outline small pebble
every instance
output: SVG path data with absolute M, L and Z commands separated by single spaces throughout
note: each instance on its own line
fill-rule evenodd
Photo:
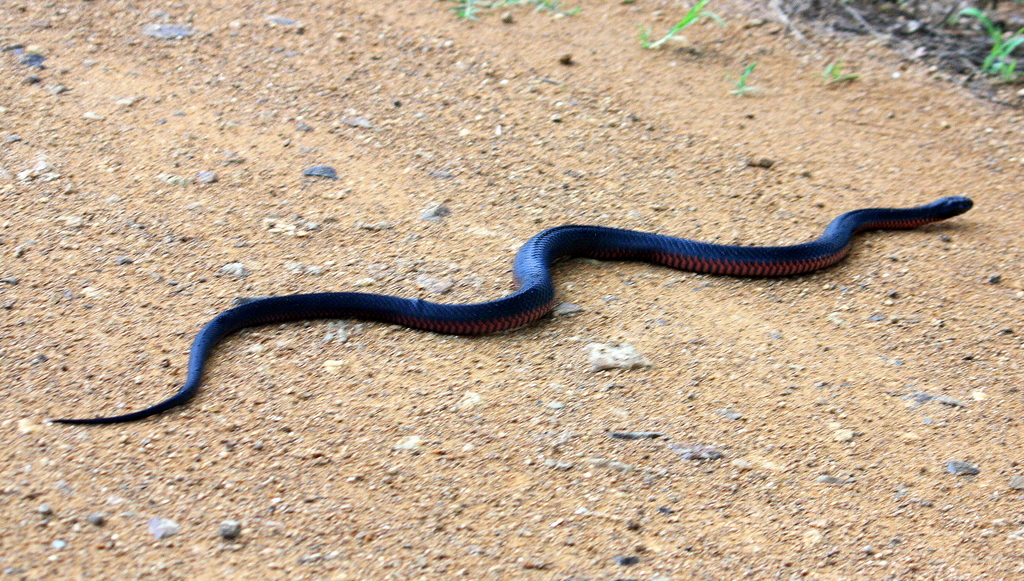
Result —
M 743 417 L 741 413 L 737 411 L 730 408 L 717 409 L 715 413 L 727 419 L 732 420 L 738 420 Z
M 197 174 L 196 179 L 199 183 L 208 184 L 217 182 L 219 178 L 218 174 L 214 171 L 202 171 Z
M 639 353 L 633 346 L 623 343 L 613 343 L 607 344 L 591 343 L 586 346 L 590 362 L 590 371 L 594 372 L 612 369 L 633 369 L 653 366 L 650 362 Z
M 775 161 L 769 158 L 764 157 L 760 158 L 752 159 L 747 161 L 747 167 L 754 167 L 768 169 L 772 168 L 775 164 Z
M 146 36 L 163 40 L 173 40 L 185 38 L 195 35 L 198 31 L 186 25 L 167 23 L 155 23 L 144 26 L 142 34 Z
M 54 513 L 50 505 L 45 503 L 36 508 L 36 512 L 43 516 L 50 516 Z
M 301 132 L 313 132 L 314 128 L 310 125 L 306 123 L 299 121 L 296 126 L 296 131 Z
M 575 64 L 572 54 L 563 54 L 559 59 L 559 63 L 565 66 L 571 66 Z
M 923 404 L 931 401 L 935 401 L 951 407 L 966 407 L 966 404 L 961 401 L 951 397 L 939 394 L 937 395 L 922 391 L 915 391 L 903 397 L 903 399 L 911 402 L 910 407 L 915 408 Z
M 335 169 L 326 165 L 315 165 L 307 168 L 303 170 L 303 176 L 322 177 L 335 180 L 339 179 Z
M 696 444 L 688 445 L 673 443 L 668 445 L 672 451 L 678 454 L 685 460 L 716 460 L 723 457 L 722 451 L 716 447 L 708 445 Z
M 133 263 L 133 259 L 126 256 L 122 256 L 115 259 L 115 264 L 120 266 L 121 265 L 127 265 Z
M 394 450 L 407 450 L 413 452 L 417 452 L 421 450 L 425 442 L 421 437 L 413 435 L 401 438 L 394 446 Z
M 51 543 L 51 547 L 56 550 L 60 550 L 66 547 L 68 543 L 66 541 L 62 540 L 55 540 Z
M 609 436 L 615 439 L 631 440 L 644 439 L 656 439 L 664 436 L 664 434 L 660 432 L 644 431 L 635 432 L 623 431 L 610 431 Z
M 440 222 L 451 213 L 450 209 L 442 203 L 438 203 L 432 205 L 424 211 L 421 217 L 422 220 L 434 222 Z
M 988 277 L 987 282 L 990 284 L 998 284 L 1000 283 L 1002 279 L 1001 274 L 993 274 Z
M 43 68 L 43 64 L 47 57 L 37 53 L 25 52 L 18 59 L 19 64 L 30 67 L 37 68 Z
M 240 536 L 242 528 L 240 521 L 229 520 L 225 520 L 218 526 L 217 533 L 221 538 L 229 540 L 235 539 Z
M 218 275 L 227 276 L 234 276 L 240 278 L 248 277 L 249 272 L 243 263 L 237 262 L 224 265 L 218 272 Z
M 583 308 L 577 305 L 570 303 L 561 303 L 552 308 L 552 314 L 556 316 L 569 316 L 583 311 Z
M 95 526 L 102 526 L 105 522 L 105 515 L 102 513 L 92 513 L 87 515 L 85 520 L 88 523 Z
M 177 534 L 180 529 L 179 525 L 172 520 L 164 518 L 155 517 L 148 520 L 148 528 L 150 533 L 157 539 L 166 539 Z
M 974 465 L 967 462 L 955 459 L 949 459 L 946 463 L 946 471 L 951 474 L 959 476 L 963 476 L 976 475 L 980 473 L 980 469 Z
M 640 561 L 639 557 L 635 556 L 616 556 L 612 559 L 617 565 L 624 566 L 630 566 L 638 564 Z
M 1024 475 L 1014 475 L 1010 480 L 1008 485 L 1011 489 L 1018 490 L 1024 490 Z
M 448 292 L 453 287 L 453 283 L 447 279 L 440 279 L 432 277 L 428 275 L 418 275 L 416 282 L 417 286 L 433 294 L 443 294 Z
M 343 123 L 351 127 L 355 127 L 367 129 L 372 129 L 373 127 L 372 123 L 367 119 L 363 117 L 356 117 L 343 120 Z
M 296 20 L 289 18 L 280 16 L 272 15 L 267 15 L 264 17 L 269 24 L 283 26 L 293 26 L 298 23 Z

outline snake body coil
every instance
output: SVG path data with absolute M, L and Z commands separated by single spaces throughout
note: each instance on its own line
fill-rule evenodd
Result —
M 387 322 L 424 330 L 449 334 L 472 335 L 490 333 L 522 326 L 543 316 L 552 308 L 555 295 L 549 268 L 557 258 L 571 256 L 610 260 L 642 261 L 695 272 L 741 276 L 778 276 L 810 272 L 834 264 L 847 254 L 854 234 L 867 229 L 907 229 L 952 217 L 968 211 L 974 203 L 966 197 L 947 197 L 923 206 L 905 209 L 863 209 L 844 213 L 831 222 L 816 241 L 787 246 L 753 247 L 710 244 L 661 235 L 594 226 L 567 225 L 542 231 L 524 244 L 515 257 L 513 271 L 519 289 L 512 294 L 496 300 L 473 304 L 441 304 L 377 294 L 341 292 L 289 295 L 255 300 L 222 312 L 203 327 L 192 344 L 185 384 L 175 395 L 151 407 L 124 415 L 83 419 L 60 419 L 52 421 L 68 424 L 104 424 L 136 421 L 184 404 L 198 392 L 204 365 L 217 343 L 239 329 L 270 323 L 323 318 L 354 318 Z

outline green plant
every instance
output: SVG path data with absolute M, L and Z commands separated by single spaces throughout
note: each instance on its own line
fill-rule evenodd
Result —
M 757 87 L 747 85 L 747 80 L 755 68 L 758 63 L 754 62 L 747 65 L 737 80 L 732 82 L 736 88 L 730 91 L 730 93 L 741 97 L 750 92 L 758 90 L 760 89 Z
M 701 19 L 705 18 L 713 20 L 719 24 L 724 26 L 724 21 L 717 15 L 709 11 L 702 10 L 711 0 L 699 0 L 670 31 L 662 38 L 653 42 L 650 41 L 651 28 L 647 27 L 641 27 L 640 39 L 642 48 L 647 49 L 657 49 L 665 43 L 675 38 L 678 33 Z
M 995 26 L 984 12 L 974 7 L 962 9 L 958 15 L 972 17 L 976 19 L 982 24 L 993 43 L 993 47 L 982 65 L 982 70 L 989 74 L 999 75 L 1002 80 L 1007 81 L 1015 80 L 1020 76 L 1016 71 L 1017 60 L 1009 57 L 1014 51 L 1024 43 L 1024 27 L 1009 35 L 1000 28 Z
M 826 84 L 833 84 L 845 82 L 851 82 L 858 79 L 860 75 L 847 73 L 846 74 L 842 73 L 843 61 L 834 62 L 825 67 L 822 77 Z
M 560 17 L 571 16 L 576 14 L 583 9 L 578 7 L 570 10 L 562 10 L 560 6 L 561 0 L 495 0 L 489 3 L 485 3 L 478 0 L 455 0 L 458 5 L 453 9 L 459 18 L 471 20 L 478 20 L 477 14 L 481 11 L 512 6 L 525 6 L 530 5 L 535 6 L 535 11 L 548 10 Z
M 477 20 L 476 14 L 479 8 L 476 0 L 456 0 L 458 6 L 452 10 L 454 10 L 458 18 L 470 20 Z

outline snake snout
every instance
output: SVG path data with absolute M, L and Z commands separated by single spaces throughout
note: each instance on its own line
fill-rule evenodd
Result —
M 942 198 L 936 202 L 941 208 L 940 219 L 944 219 L 965 213 L 973 207 L 973 201 L 969 198 L 961 196 L 951 196 Z

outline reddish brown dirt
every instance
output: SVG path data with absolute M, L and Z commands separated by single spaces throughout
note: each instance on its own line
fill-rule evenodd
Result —
M 583 2 L 583 12 L 563 19 L 522 7 L 462 22 L 441 2 L 155 2 L 22 0 L 0 6 L 2 43 L 35 45 L 48 59 L 37 72 L 3 52 L 0 103 L 0 144 L 0 329 L 0 430 L 0 567 L 10 579 L 972 579 L 1015 579 L 1024 573 L 1024 494 L 1009 482 L 1024 473 L 1021 390 L 1024 118 L 904 64 L 870 41 L 795 41 L 777 24 L 739 6 L 715 6 L 728 25 L 695 25 L 684 44 L 643 52 L 635 36 L 639 23 L 663 31 L 685 11 L 682 3 Z M 240 333 L 219 347 L 200 396 L 185 408 L 134 424 L 88 428 L 48 424 L 46 418 L 110 414 L 145 407 L 178 389 L 194 332 L 236 297 L 354 288 L 448 302 L 487 301 L 511 290 L 510 263 L 517 246 L 541 229 L 571 222 L 625 227 L 724 243 L 777 244 L 813 239 L 836 214 L 860 207 L 917 205 L 945 195 L 970 195 L 978 205 L 965 216 L 914 231 L 865 233 L 845 262 L 821 272 L 777 281 L 700 276 L 647 265 L 568 261 L 555 268 L 560 297 L 584 310 L 493 336 L 460 339 L 370 323 L 355 327 L 348 341 L 323 342 L 329 322 L 268 326 Z M 650 369 L 592 373 L 584 349 L 594 342 L 629 342 L 654 363 Z M 140 34 L 159 8 L 202 31 L 190 39 L 163 42 Z M 683 460 L 668 443 L 716 445 L 726 456 L 714 461 Z M 754 95 L 738 99 L 725 79 L 755 60 Z M 826 87 L 821 70 L 840 59 L 860 79 Z M 915 408 L 903 397 L 919 390 L 960 400 L 963 408 L 930 402 Z M 215 184 L 168 185 L 161 173 L 191 178 L 204 169 L 220 174 Z M 178 522 L 179 534 L 157 541 L 146 526 L 156 516 Z M 609 438 L 609 430 L 662 431 L 663 439 L 626 441 Z M 336 167 L 340 180 L 304 178 L 301 169 L 318 163 Z M 454 283 L 440 298 L 417 286 L 422 274 Z M 228 519 L 243 523 L 238 540 L 219 539 L 217 525 Z M 453 211 L 441 224 L 419 219 L 437 201 Z M 976 477 L 946 473 L 949 458 L 977 465 Z M 246 264 L 249 277 L 217 276 L 232 261 Z M 53 175 L 18 177 L 44 157 Z M 412 435 L 423 439 L 419 454 L 394 448 Z M 269 25 L 266 14 L 294 18 L 303 28 Z M 323 268 L 321 275 L 297 274 L 290 262 Z M 458 408 L 469 391 L 483 398 L 477 408 Z M 92 512 L 106 515 L 102 527 L 86 522 Z M 361 116 L 371 128 L 346 125 Z

